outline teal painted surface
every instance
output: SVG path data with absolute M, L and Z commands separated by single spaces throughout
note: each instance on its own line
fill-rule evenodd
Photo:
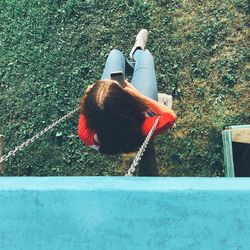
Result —
M 130 250 L 191 249 L 233 249 L 246 250 L 250 249 L 250 178 L 141 178 L 111 177 L 15 177 L 1 177 L 0 182 L 0 243 L 1 249 L 8 250 L 16 249 L 35 250 L 45 249 L 58 250 L 75 250 L 79 249 L 90 250 L 113 250 L 126 249 Z
M 232 138 L 232 134 L 231 130 L 226 130 L 222 132 L 223 146 L 224 157 L 225 171 L 225 176 L 228 177 L 235 177 L 234 163 L 233 159 L 233 155 Z

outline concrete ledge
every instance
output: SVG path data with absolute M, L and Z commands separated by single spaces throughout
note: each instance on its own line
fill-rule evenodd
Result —
M 133 250 L 190 249 L 237 249 L 241 250 L 250 249 L 250 178 L 151 178 L 101 177 L 1 177 L 0 182 L 0 243 L 1 249 L 8 250 L 18 249 L 33 250 L 47 249 L 56 250 L 75 250 L 79 249 L 90 250 L 115 250 L 124 249 Z

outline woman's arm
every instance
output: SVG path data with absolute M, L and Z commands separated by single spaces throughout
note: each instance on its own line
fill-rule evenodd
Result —
M 150 110 L 154 112 L 154 113 L 159 115 L 165 113 L 169 113 L 174 116 L 175 120 L 176 119 L 176 115 L 174 111 L 170 108 L 165 105 L 158 102 L 146 96 L 141 94 L 141 98 L 144 103 L 150 108 Z
M 142 94 L 132 85 L 127 81 L 124 82 L 126 82 L 126 86 L 125 86 L 124 90 L 132 95 L 137 97 L 141 99 L 150 109 L 152 111 L 156 114 L 160 115 L 164 113 L 169 113 L 174 116 L 175 120 L 176 119 L 176 115 L 174 111 L 166 106 L 166 105 L 160 103 Z

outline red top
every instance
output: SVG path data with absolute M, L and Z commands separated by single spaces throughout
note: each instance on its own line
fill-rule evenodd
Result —
M 78 134 L 80 138 L 85 144 L 90 146 L 98 150 L 98 146 L 94 144 L 94 134 L 96 133 L 89 128 L 88 129 L 85 116 L 81 113 L 80 116 L 78 124 Z M 175 119 L 173 115 L 169 113 L 163 113 L 160 117 L 159 121 L 153 135 L 153 138 L 159 134 L 164 132 L 167 129 L 172 127 L 175 121 Z M 157 117 L 157 115 L 155 115 L 151 117 L 146 117 L 142 125 L 141 130 L 143 136 L 146 137 L 153 125 Z

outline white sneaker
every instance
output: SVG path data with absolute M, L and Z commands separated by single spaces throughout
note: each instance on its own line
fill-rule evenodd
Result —
M 173 102 L 172 96 L 170 95 L 168 95 L 164 93 L 158 93 L 158 102 L 159 102 L 170 108 L 172 108 Z
M 135 43 L 129 55 L 132 60 L 134 59 L 133 56 L 134 53 L 137 48 L 141 48 L 143 51 L 145 47 L 147 42 L 148 36 L 148 31 L 145 29 L 143 29 L 137 34 Z

